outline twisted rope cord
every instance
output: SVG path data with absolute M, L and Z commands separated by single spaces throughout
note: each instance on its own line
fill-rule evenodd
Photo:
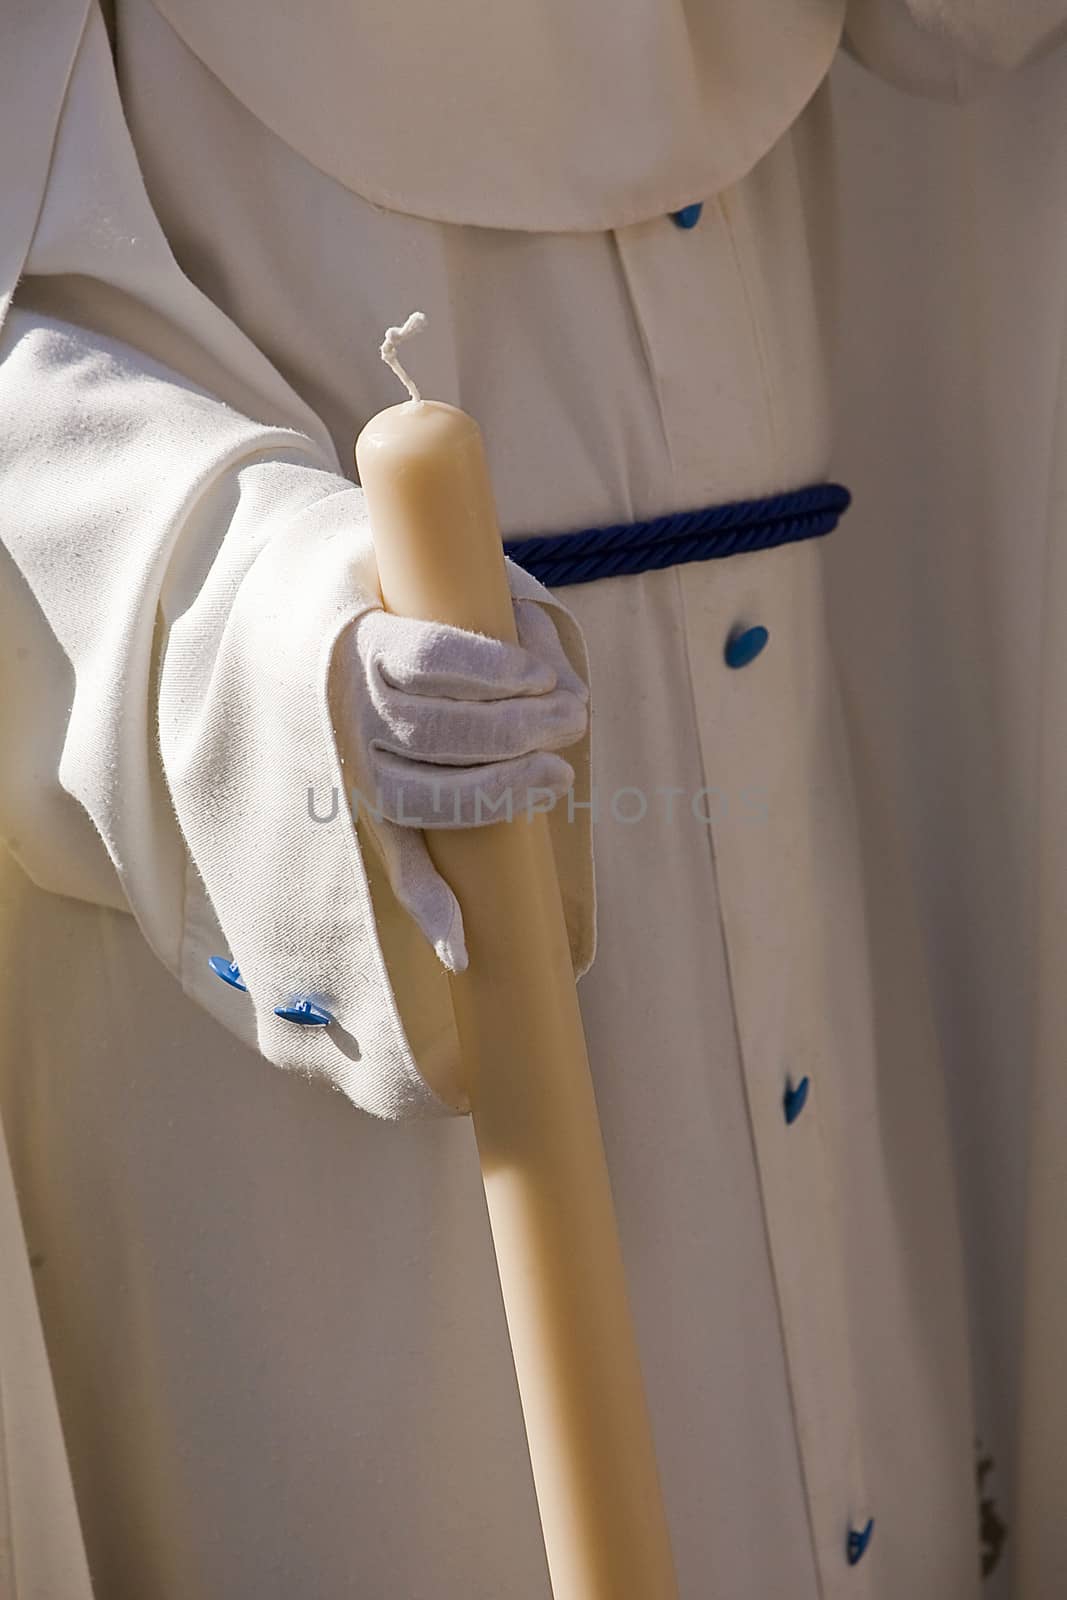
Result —
M 652 570 L 699 560 L 721 558 L 822 536 L 832 531 L 852 500 L 849 491 L 839 484 L 823 483 L 769 497 L 674 513 L 650 520 L 582 530 L 570 533 L 505 540 L 505 552 L 545 585 L 555 587 Z

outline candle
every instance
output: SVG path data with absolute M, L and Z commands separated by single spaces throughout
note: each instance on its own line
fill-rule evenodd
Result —
M 553 1591 L 555 1600 L 676 1600 L 677 1588 L 612 1201 L 547 820 L 526 812 L 518 795 L 514 819 L 467 830 L 428 830 L 431 858 L 458 898 L 464 918 L 470 966 L 450 986 Z M 472 418 L 452 405 L 423 400 L 395 357 L 395 343 L 425 323 L 418 313 L 387 335 L 381 353 L 407 384 L 412 398 L 373 417 L 356 442 L 356 460 L 368 505 L 384 605 L 390 610 L 515 641 L 514 616 L 480 430 Z

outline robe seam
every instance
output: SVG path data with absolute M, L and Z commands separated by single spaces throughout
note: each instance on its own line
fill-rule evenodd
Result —
M 640 313 L 640 302 L 635 290 L 627 262 L 627 253 L 623 248 L 619 236 L 620 230 L 614 228 L 611 232 L 612 244 L 626 290 L 626 297 L 655 400 L 663 442 L 667 455 L 670 480 L 674 481 L 678 475 L 666 409 L 661 388 L 660 377 L 654 361 L 652 344 Z
M 753 343 L 756 353 L 766 411 L 771 456 L 777 463 L 781 458 L 781 435 L 775 391 L 770 374 L 770 367 L 763 321 L 757 310 L 755 296 L 748 276 L 738 238 L 738 227 L 727 204 L 727 191 L 715 195 L 715 203 L 723 224 L 748 314 Z
M 730 1023 L 735 1045 L 744 1100 L 751 1155 L 759 1190 L 759 1205 L 767 1262 L 772 1283 L 782 1365 L 790 1409 L 793 1441 L 802 1489 L 813 1572 L 819 1600 L 825 1600 L 826 1592 L 820 1558 L 812 1492 L 802 1442 L 798 1400 L 790 1356 L 784 1309 L 778 1278 L 749 1085 L 745 1064 L 733 970 L 718 874 L 713 826 L 709 822 L 706 833 L 709 862 L 716 900 L 716 915 L 722 947 L 726 981 L 730 1002 Z M 682 619 L 686 684 L 690 709 L 697 732 L 701 777 L 707 779 L 704 747 L 699 735 L 699 723 L 689 644 L 689 620 L 681 578 L 681 566 L 672 568 Z

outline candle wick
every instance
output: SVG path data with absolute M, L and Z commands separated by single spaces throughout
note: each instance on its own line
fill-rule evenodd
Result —
M 405 386 L 412 400 L 418 404 L 422 403 L 421 393 L 397 357 L 396 348 L 399 343 L 413 334 L 422 331 L 427 325 L 427 317 L 420 311 L 414 311 L 402 325 L 387 328 L 380 350 L 381 358 L 392 370 Z

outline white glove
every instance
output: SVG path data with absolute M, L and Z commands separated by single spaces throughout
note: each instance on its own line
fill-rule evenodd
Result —
M 588 690 L 567 659 L 552 619 L 535 599 L 513 598 L 518 646 L 450 626 L 393 616 L 378 606 L 360 615 L 341 642 L 345 695 L 335 714 L 344 719 L 337 732 L 345 752 L 348 799 L 377 840 L 394 894 L 416 920 L 447 969 L 458 972 L 468 965 L 462 918 L 455 896 L 431 863 L 421 829 L 481 826 L 548 805 L 567 792 L 574 780 L 574 769 L 556 752 L 582 738 L 588 721 Z M 507 562 L 513 597 L 517 575 L 527 596 L 534 581 Z

